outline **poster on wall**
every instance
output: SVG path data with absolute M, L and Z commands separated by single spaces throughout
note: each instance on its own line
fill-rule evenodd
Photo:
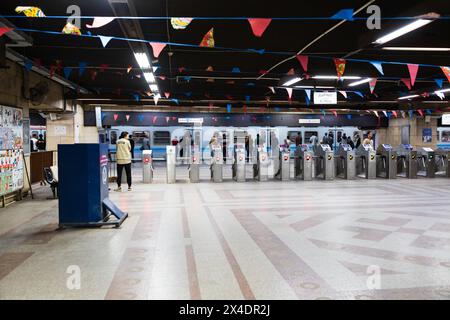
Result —
M 431 143 L 432 141 L 432 128 L 425 128 L 424 127 L 422 136 L 423 138 L 423 142 L 426 143 Z
M 24 126 L 22 109 L 4 106 L 0 106 L 0 196 L 10 193 L 23 188 L 23 170 L 24 166 L 21 154 L 24 146 Z M 28 136 L 29 134 L 29 122 L 28 124 Z
M 30 138 L 31 140 L 30 131 L 30 120 L 28 119 L 23 119 L 22 124 L 23 122 L 23 149 L 25 154 L 28 155 L 29 155 L 31 151 L 30 148 Z

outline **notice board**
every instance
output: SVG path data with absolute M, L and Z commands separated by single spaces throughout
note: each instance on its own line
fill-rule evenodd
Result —
M 24 164 L 22 155 L 23 145 L 23 114 L 22 109 L 0 105 L 0 196 L 22 189 L 24 184 L 23 177 Z

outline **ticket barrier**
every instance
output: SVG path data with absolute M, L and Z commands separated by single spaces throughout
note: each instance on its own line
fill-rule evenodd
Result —
M 245 182 L 246 180 L 246 162 L 245 155 L 246 157 L 245 149 L 239 148 L 241 149 L 236 149 L 234 155 L 234 162 L 232 166 L 233 179 L 238 182 Z
M 190 162 L 188 170 L 189 170 L 189 179 L 191 183 L 198 183 L 200 179 L 200 154 L 199 152 L 195 152 L 191 155 L 190 160 Z
M 418 150 L 419 163 L 418 176 L 420 176 L 428 178 L 435 178 L 436 172 L 436 168 L 435 151 L 432 149 L 427 147 L 423 147 Z
M 218 147 L 212 149 L 213 153 L 212 154 L 211 173 L 211 177 L 214 183 L 215 182 L 222 182 L 223 180 L 223 166 L 224 162 L 223 157 L 223 153 L 222 148 Z
M 143 183 L 152 183 L 153 181 L 153 167 L 152 154 L 152 150 L 143 150 L 142 154 L 143 170 Z
M 298 146 L 295 153 L 295 162 L 294 170 L 295 178 L 306 181 L 311 181 L 313 176 L 313 164 L 314 154 L 312 151 L 308 151 L 307 146 Z
M 356 172 L 357 176 L 362 178 L 369 179 L 376 179 L 376 153 L 371 145 L 360 145 L 356 150 L 356 155 L 357 159 L 356 164 Z
M 321 144 L 317 146 L 315 154 L 315 168 L 316 178 L 320 178 L 326 180 L 334 180 L 334 171 L 335 167 L 333 150 L 332 152 L 330 145 L 325 144 Z
M 418 171 L 418 158 L 417 151 L 411 145 L 407 144 L 402 144 L 396 148 L 397 156 L 397 176 L 406 178 L 411 179 L 416 179 Z
M 336 159 L 336 177 L 343 178 L 343 179 L 352 180 L 356 178 L 356 156 L 355 152 L 350 145 L 346 144 L 341 144 L 339 147 Z
M 282 181 L 289 181 L 290 179 L 290 153 L 289 149 L 281 149 L 279 153 L 279 171 L 277 176 L 276 177 L 280 179 Z
M 268 153 L 264 151 L 258 151 L 257 156 L 257 163 L 253 165 L 253 177 L 258 181 L 268 181 L 268 170 L 270 161 L 269 160 Z
M 166 146 L 166 180 L 168 184 L 172 184 L 176 182 L 176 147 L 174 146 Z
M 388 144 L 381 144 L 377 149 L 377 176 L 382 178 L 389 179 L 397 179 L 397 154 L 394 150 L 392 146 Z
M 445 178 L 450 178 L 450 164 L 449 160 L 450 154 L 450 150 L 446 150 L 442 149 L 438 148 L 440 149 L 435 150 L 436 162 L 436 176 L 447 177 Z

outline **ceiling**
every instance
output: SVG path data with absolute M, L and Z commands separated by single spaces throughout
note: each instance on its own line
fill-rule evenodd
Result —
M 154 66 L 160 66 L 155 73 L 162 97 L 159 104 L 192 107 L 231 104 L 236 107 L 252 106 L 289 108 L 293 106 L 304 107 L 307 103 L 305 90 L 294 90 L 291 102 L 283 86 L 287 72 L 293 68 L 297 75 L 305 78 L 305 73 L 296 58 L 283 63 L 261 78 L 261 71 L 268 70 L 277 63 L 295 54 L 319 36 L 337 24 L 341 20 L 273 20 L 261 38 L 254 36 L 247 20 L 194 19 L 184 31 L 171 28 L 170 20 L 116 20 L 103 27 L 89 30 L 83 26 L 93 19 L 83 19 L 81 32 L 99 35 L 198 45 L 206 33 L 213 27 L 216 47 L 241 49 L 233 51 L 214 48 L 185 47 L 169 45 L 161 53 L 158 59 L 152 58 Z M 337 74 L 332 57 L 347 59 L 345 75 L 379 78 L 374 93 L 370 94 L 368 83 L 352 88 L 347 87 L 351 81 L 305 79 L 295 85 L 330 86 L 342 90 L 356 90 L 362 92 L 363 98 L 349 93 L 347 99 L 338 94 L 340 106 L 351 109 L 363 109 L 394 101 L 402 95 L 437 91 L 436 78 L 445 79 L 443 88 L 450 87 L 442 71 L 435 67 L 420 67 L 414 87 L 409 91 L 399 78 L 410 78 L 406 65 L 383 64 L 384 77 L 370 63 L 352 61 L 351 59 L 400 62 L 444 66 L 450 66 L 450 52 L 429 52 L 389 51 L 370 45 L 376 39 L 412 21 L 384 19 L 381 30 L 368 30 L 365 20 L 346 21 L 307 48 L 302 54 L 309 56 L 308 76 Z M 69 92 L 68 97 L 76 97 L 90 103 L 100 103 L 107 98 L 110 105 L 154 105 L 152 98 L 148 96 L 149 88 L 135 60 L 133 52 L 141 46 L 125 41 L 113 40 L 104 48 L 98 38 L 90 38 L 67 35 L 52 35 L 33 32 L 26 32 L 33 40 L 33 47 L 13 48 L 31 60 L 38 59 L 48 69 L 59 60 L 63 67 L 73 67 L 75 71 L 69 76 L 71 81 L 88 90 L 88 94 Z M 173 17 L 258 17 L 262 18 L 311 17 L 330 17 L 342 9 L 352 8 L 356 10 L 367 4 L 369 0 L 332 1 L 326 0 L 303 1 L 293 0 L 263 1 L 139 0 L 124 0 L 114 4 L 109 0 L 66 0 L 50 1 L 33 1 L 33 5 L 40 7 L 47 16 L 66 15 L 67 6 L 79 5 L 82 16 L 104 16 L 125 15 Z M 385 46 L 432 47 L 449 47 L 450 19 L 440 19 L 390 42 Z M 388 1 L 380 0 L 373 3 L 380 7 L 382 17 L 416 16 L 433 12 L 449 17 L 450 12 L 449 0 L 435 1 Z M 65 19 L 30 19 L 7 17 L 18 28 L 61 32 Z M 0 15 L 15 15 L 14 8 L 19 5 L 29 5 L 21 1 L 1 0 Z M 414 99 L 414 103 L 428 102 L 429 107 L 449 107 L 448 103 L 433 95 Z M 77 72 L 78 62 L 87 62 L 88 69 L 81 77 Z M 265 49 L 265 54 L 245 51 L 247 49 Z M 96 70 L 98 74 L 94 80 L 88 70 Z M 355 17 L 368 17 L 364 10 Z M 240 73 L 231 72 L 233 68 L 239 68 Z M 165 99 L 164 93 L 170 93 L 169 99 Z M 214 71 L 205 71 L 210 65 Z M 127 74 L 130 64 L 134 68 Z M 146 48 L 151 55 L 151 47 Z M 275 94 L 270 88 L 275 86 Z

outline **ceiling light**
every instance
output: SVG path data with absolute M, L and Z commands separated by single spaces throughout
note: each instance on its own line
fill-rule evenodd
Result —
M 367 79 L 358 80 L 360 81 L 353 82 L 349 84 L 350 87 L 357 86 L 361 84 L 367 83 L 371 81 L 373 79 L 369 78 L 365 78 Z
M 411 23 L 392 32 L 378 39 L 373 43 L 378 44 L 383 44 L 388 42 L 405 34 L 424 26 L 432 22 L 433 20 L 422 19 L 418 19 Z
M 154 77 L 153 73 L 147 72 L 145 72 L 144 75 L 145 78 L 148 83 L 155 83 L 156 81 L 155 77 Z
M 150 69 L 151 67 L 150 61 L 146 53 L 135 53 L 135 57 L 141 69 Z
M 436 93 L 443 93 L 450 92 L 450 88 L 446 88 L 448 89 L 444 89 L 436 91 L 434 92 Z
M 159 90 L 157 85 L 156 84 L 152 84 L 149 86 L 151 91 L 154 92 L 158 92 Z
M 305 89 L 335 89 L 335 87 L 329 86 L 294 86 L 294 88 Z
M 450 48 L 446 48 L 430 47 L 384 47 L 381 49 L 385 50 L 404 51 L 446 51 L 450 51 Z
M 295 77 L 291 79 L 284 83 L 283 86 L 290 86 L 302 80 L 303 79 L 299 77 Z
M 399 97 L 398 100 L 402 100 L 409 99 L 417 97 L 419 97 L 419 95 L 411 95 L 409 96 Z
M 314 76 L 311 78 L 315 79 L 332 80 L 337 80 L 338 78 L 337 76 L 325 75 L 320 75 L 318 76 Z M 343 76 L 339 78 L 343 80 L 357 80 L 362 78 L 358 76 Z

